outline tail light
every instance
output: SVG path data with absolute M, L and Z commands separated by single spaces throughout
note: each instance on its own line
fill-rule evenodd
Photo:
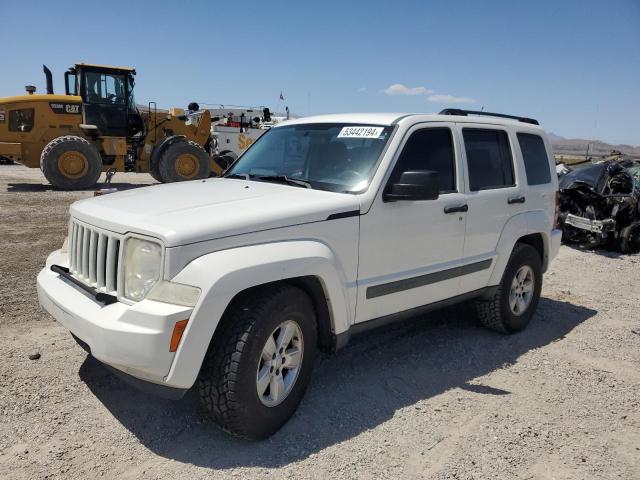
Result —
M 554 225 L 554 229 L 559 229 L 560 227 L 560 196 L 559 191 L 555 191 L 555 204 Z

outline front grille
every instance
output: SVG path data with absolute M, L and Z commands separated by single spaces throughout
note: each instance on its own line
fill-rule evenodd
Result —
M 69 257 L 70 273 L 77 279 L 101 292 L 116 295 L 118 290 L 118 267 L 121 244 L 121 236 L 83 224 L 75 220 L 71 220 L 69 236 Z

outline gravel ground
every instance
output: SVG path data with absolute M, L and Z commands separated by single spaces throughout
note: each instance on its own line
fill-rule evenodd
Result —
M 469 307 L 458 307 L 363 335 L 337 355 L 319 358 L 308 393 L 293 419 L 271 439 L 256 443 L 235 440 L 203 420 L 193 393 L 177 403 L 150 397 L 127 386 L 82 351 L 64 329 L 38 308 L 34 279 L 49 252 L 59 247 L 66 232 L 68 204 L 92 192 L 57 192 L 47 186 L 39 171 L 16 166 L 0 166 L 0 353 L 0 478 L 134 478 L 272 478 L 585 479 L 640 479 L 640 368 L 639 257 L 563 248 L 545 278 L 542 301 L 529 329 L 518 335 L 504 336 L 476 327 Z M 117 174 L 113 181 L 122 189 L 153 182 L 147 175 Z M 37 361 L 28 359 L 36 351 L 42 355 Z

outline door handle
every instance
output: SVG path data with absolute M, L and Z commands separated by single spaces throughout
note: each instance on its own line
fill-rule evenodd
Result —
M 460 205 L 456 205 L 446 206 L 444 209 L 444 213 L 447 214 L 459 212 L 467 212 L 468 210 L 468 205 L 466 204 L 458 204 Z
M 523 196 L 519 196 L 521 197 L 512 197 L 508 199 L 508 204 L 521 204 L 525 203 L 525 197 Z

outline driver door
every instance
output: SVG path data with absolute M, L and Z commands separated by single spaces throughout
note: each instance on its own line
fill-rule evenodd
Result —
M 438 173 L 440 188 L 439 199 L 418 201 L 402 200 L 389 202 L 383 199 L 384 188 L 379 191 L 370 211 L 360 217 L 360 238 L 356 322 L 363 322 L 428 304 L 458 295 L 460 288 L 460 268 L 464 246 L 466 211 L 449 211 L 454 207 L 464 210 L 465 195 L 461 192 L 463 183 L 462 172 L 455 163 L 459 153 L 454 131 L 446 124 L 429 123 L 415 126 L 408 132 L 400 154 L 385 183 L 387 187 L 405 171 L 416 170 L 430 170 Z
M 125 75 L 99 72 L 95 71 L 88 71 L 84 73 L 83 92 L 83 123 L 91 125 L 96 125 L 103 136 L 116 136 L 123 137 L 128 135 L 128 109 L 126 79 Z

